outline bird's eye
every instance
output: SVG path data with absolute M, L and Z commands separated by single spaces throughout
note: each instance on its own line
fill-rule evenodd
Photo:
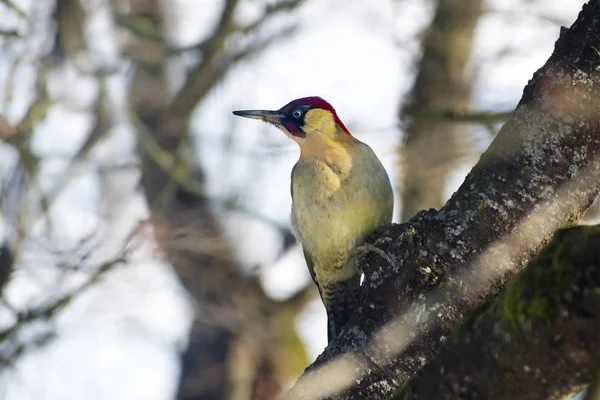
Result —
M 302 112 L 299 110 L 295 110 L 292 112 L 292 116 L 297 119 L 298 119 L 302 116 Z

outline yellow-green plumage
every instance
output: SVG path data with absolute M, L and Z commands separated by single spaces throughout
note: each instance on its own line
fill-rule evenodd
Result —
M 274 124 L 299 145 L 301 151 L 299 160 L 293 168 L 291 179 L 292 203 L 292 223 L 297 237 L 302 246 L 310 273 L 318 287 L 328 316 L 328 340 L 335 338 L 349 318 L 356 303 L 356 297 L 360 283 L 360 272 L 354 264 L 348 260 L 351 251 L 379 226 L 391 222 L 393 210 L 393 193 L 387 173 L 379 160 L 370 147 L 351 136 L 330 105 L 319 97 L 297 99 L 277 111 L 251 110 L 233 112 L 241 116 L 261 119 Z
M 292 222 L 298 238 L 302 245 L 307 263 L 319 290 L 330 320 L 329 332 L 330 340 L 338 334 L 356 300 L 356 293 L 360 280 L 360 272 L 353 263 L 348 262 L 348 257 L 352 249 L 363 242 L 365 238 L 379 226 L 391 222 L 393 209 L 393 194 L 387 173 L 378 159 L 368 146 L 349 136 L 346 144 L 330 144 L 336 150 L 328 152 L 327 157 L 301 157 L 292 172 Z

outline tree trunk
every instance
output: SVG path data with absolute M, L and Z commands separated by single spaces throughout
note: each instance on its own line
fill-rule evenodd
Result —
M 465 124 L 451 121 L 440 116 L 446 112 L 462 113 L 468 110 L 471 104 L 471 93 L 474 80 L 467 68 L 472 50 L 475 28 L 482 11 L 482 0 L 438 0 L 435 15 L 423 39 L 423 54 L 418 67 L 418 73 L 412 89 L 409 102 L 400 110 L 400 117 L 407 121 L 405 145 L 401 152 L 401 171 L 402 203 L 401 220 L 406 221 L 421 210 L 431 208 L 439 209 L 444 203 L 444 187 L 448 176 L 464 156 L 471 154 L 473 150 Z

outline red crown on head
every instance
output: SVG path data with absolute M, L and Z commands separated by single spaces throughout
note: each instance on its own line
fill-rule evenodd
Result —
M 307 105 L 313 108 L 317 108 L 326 110 L 330 112 L 333 116 L 336 123 L 349 135 L 351 135 L 349 131 L 341 120 L 338 116 L 336 111 L 331 104 L 322 98 L 317 96 L 311 96 L 293 100 L 284 106 L 283 108 L 293 108 L 297 106 L 303 105 Z

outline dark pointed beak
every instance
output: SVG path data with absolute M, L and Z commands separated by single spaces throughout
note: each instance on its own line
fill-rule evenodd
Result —
M 270 123 L 277 124 L 281 124 L 284 118 L 284 115 L 278 111 L 262 110 L 240 110 L 238 111 L 233 111 L 233 114 L 239 116 L 247 118 L 258 119 Z

